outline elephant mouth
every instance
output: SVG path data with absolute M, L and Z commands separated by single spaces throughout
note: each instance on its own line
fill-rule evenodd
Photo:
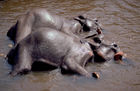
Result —
M 114 55 L 114 59 L 115 61 L 122 60 L 122 58 L 124 54 L 123 52 L 118 52 Z
M 93 52 L 97 55 L 94 55 L 97 57 L 95 58 L 99 60 L 99 58 L 101 62 L 103 62 L 108 60 L 111 59 L 104 56 L 106 55 L 104 55 L 100 52 Z M 122 52 L 117 52 L 116 54 L 115 52 L 114 59 L 116 61 L 121 61 L 124 55 L 124 53 Z

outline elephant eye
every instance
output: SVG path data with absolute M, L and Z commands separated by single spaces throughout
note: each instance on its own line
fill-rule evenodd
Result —
M 95 37 L 93 40 L 97 43 L 101 44 L 99 43 L 101 43 L 101 39 L 99 37 Z
M 118 47 L 118 45 L 117 44 L 113 44 L 114 47 Z
M 116 48 L 119 46 L 115 43 L 113 43 L 110 45 Z

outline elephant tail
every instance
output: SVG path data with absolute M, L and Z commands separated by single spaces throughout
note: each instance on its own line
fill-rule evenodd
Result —
M 14 25 L 8 30 L 7 35 L 12 41 L 15 41 L 16 33 L 18 24 L 18 20 L 15 25 Z

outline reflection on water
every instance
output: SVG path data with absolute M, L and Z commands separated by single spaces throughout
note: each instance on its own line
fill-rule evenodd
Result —
M 62 75 L 59 68 L 53 71 L 33 72 L 27 75 L 23 76 L 18 76 L 14 78 L 9 76 L 8 73 L 11 69 L 10 67 L 2 57 L 0 57 L 0 90 L 3 91 L 32 91 L 30 90 L 37 91 L 75 91 L 94 91 L 92 90 L 101 91 L 125 91 L 123 90 L 130 91 L 140 91 L 140 64 L 139 60 L 140 50 L 140 36 L 139 38 L 140 32 L 140 0 L 4 0 L 0 2 L 0 53 L 7 53 L 10 49 L 7 45 L 12 42 L 5 36 L 9 28 L 15 23 L 19 16 L 26 13 L 29 9 L 37 7 L 41 7 L 46 8 L 51 12 L 55 13 L 55 14 L 70 18 L 81 14 L 91 18 L 98 18 L 102 25 L 104 29 L 105 39 L 110 41 L 114 41 L 120 45 L 121 49 L 126 53 L 129 60 L 125 60 L 125 62 L 121 64 L 118 64 L 112 61 L 102 64 L 89 64 L 87 68 L 89 72 L 94 72 L 94 71 L 98 72 L 101 76 L 101 78 L 97 80 L 93 79 L 88 79 L 83 77 L 72 75 Z

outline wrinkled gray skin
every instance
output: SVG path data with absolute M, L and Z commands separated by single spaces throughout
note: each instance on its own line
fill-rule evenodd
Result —
M 31 65 L 32 67 L 33 62 L 38 61 L 43 62 L 49 64 L 53 66 L 65 68 L 63 69 L 67 70 L 71 70 L 80 74 L 81 75 L 88 77 L 91 77 L 91 74 L 85 70 L 84 66 L 87 63 L 91 56 L 93 56 L 92 51 L 88 43 L 81 43 L 79 38 L 75 38 L 65 33 L 49 28 L 39 28 L 41 29 L 37 29 L 37 31 L 33 32 L 30 34 L 25 38 L 18 43 L 16 47 L 11 50 L 7 56 L 8 58 L 9 63 L 10 63 L 14 64 L 13 69 L 11 73 L 13 75 L 21 74 L 27 72 L 31 70 Z
M 86 36 L 83 38 L 88 38 L 90 37 L 88 36 L 101 34 L 101 30 L 98 26 L 97 21 L 84 18 L 83 16 L 76 17 L 75 20 L 67 20 L 59 16 L 54 15 L 50 13 L 45 9 L 34 9 L 30 11 L 27 14 L 22 16 L 12 28 L 8 31 L 7 35 L 14 41 L 16 46 L 11 50 L 7 56 L 8 58 L 9 63 L 13 63 L 14 64 L 13 71 L 10 73 L 13 75 L 26 72 L 31 70 L 31 65 L 32 65 L 34 61 L 40 61 L 57 67 L 61 67 L 67 70 L 71 70 L 88 77 L 91 77 L 91 73 L 90 75 L 84 68 L 85 64 L 91 56 L 91 51 L 94 53 L 94 58 L 96 62 L 104 60 L 103 61 L 114 57 L 115 53 L 117 53 L 118 49 L 119 48 L 114 48 L 113 45 L 108 45 L 102 42 L 95 41 L 88 43 L 85 42 L 81 43 L 81 37 L 79 37 L 80 34 L 84 32 L 88 32 L 90 34 Z M 91 50 L 90 45 L 93 49 Z M 101 38 L 98 35 L 99 39 Z M 116 51 L 113 50 L 115 49 Z
M 89 34 L 84 37 L 90 36 L 96 34 L 98 34 L 96 30 L 97 30 L 98 25 L 97 20 L 94 20 L 88 19 L 82 16 L 75 17 L 74 19 L 70 20 L 64 18 L 57 15 L 52 14 L 45 9 L 41 8 L 39 9 L 33 9 L 31 10 L 26 14 L 20 17 L 15 25 L 10 28 L 7 34 L 8 38 L 9 37 L 14 41 L 15 45 L 20 41 L 23 39 L 33 31 L 35 30 L 36 32 L 36 28 L 41 28 L 46 27 L 54 29 L 58 31 L 61 31 L 75 37 L 78 37 L 75 35 L 79 35 L 84 32 L 88 32 Z
M 94 57 L 94 61 L 97 62 L 103 62 L 108 61 L 114 58 L 115 56 L 115 54 L 119 53 L 117 52 L 121 52 L 121 51 L 118 45 L 115 43 L 109 44 L 105 42 L 107 41 L 100 40 L 102 39 L 98 37 L 94 37 L 92 42 L 89 42 L 90 45 L 93 51 Z M 124 55 L 116 55 L 120 57 L 117 59 L 113 59 L 117 61 L 118 60 L 122 60 L 122 56 Z
M 94 59 L 94 61 L 99 62 L 107 61 L 109 59 L 113 58 L 115 54 L 120 50 L 118 50 L 119 48 L 115 45 L 117 44 L 110 45 L 106 44 L 98 39 L 94 37 L 93 42 L 94 40 L 94 45 L 86 42 L 82 43 L 80 42 L 80 38 L 75 38 L 65 33 L 49 28 L 39 28 L 41 29 L 37 29 L 37 31 L 33 32 L 27 36 L 27 37 L 22 40 L 9 52 L 7 56 L 8 58 L 8 62 L 11 64 L 13 64 L 13 69 L 11 73 L 12 75 L 23 74 L 31 70 L 31 67 L 34 62 L 37 61 L 43 62 L 56 67 L 61 67 L 66 70 L 70 70 L 78 73 L 81 75 L 88 77 L 91 77 L 92 75 L 84 69 L 85 65 L 89 60 L 92 56 Z

